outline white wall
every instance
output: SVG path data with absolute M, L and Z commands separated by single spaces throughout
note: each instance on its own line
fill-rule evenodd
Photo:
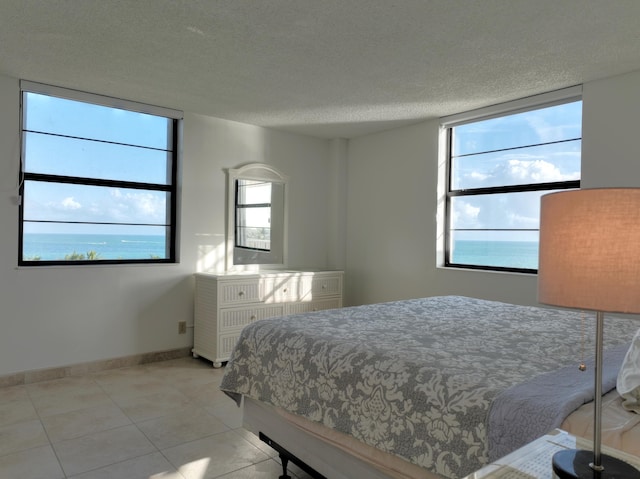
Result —
M 582 185 L 587 188 L 600 187 L 640 187 L 640 72 L 635 72 L 585 84 L 583 90 L 583 151 L 582 156 L 583 164 Z
M 536 305 L 536 276 L 436 269 L 438 121 L 430 121 L 352 140 L 330 142 L 192 114 L 185 114 L 182 174 L 180 264 L 146 266 L 17 268 L 18 209 L 13 202 L 19 165 L 19 80 L 0 75 L 0 303 L 0 375 L 190 346 L 193 335 L 177 335 L 177 321 L 186 319 L 191 325 L 193 312 L 193 272 L 221 270 L 224 264 L 225 202 L 225 169 L 256 161 L 270 163 L 290 176 L 289 263 L 293 266 L 328 267 L 346 268 L 346 304 L 358 304 L 441 294 L 457 294 Z M 640 109 L 640 72 L 584 84 L 583 186 L 640 186 L 640 170 L 637 117 Z
M 431 121 L 353 140 L 349 142 L 348 161 L 347 257 L 346 292 L 348 304 L 360 304 L 423 296 L 435 279 L 432 264 L 435 260 L 435 217 L 436 191 L 433 179 L 436 175 L 436 163 L 429 159 L 429 151 L 437 151 L 437 137 L 429 134 Z
M 436 268 L 436 220 L 438 177 L 438 121 L 428 121 L 420 124 L 351 140 L 349 145 L 348 172 L 347 297 L 351 305 L 422 296 L 457 294 L 522 304 L 537 305 L 536 276 L 531 275 Z M 640 113 L 640 71 L 585 84 L 583 92 L 583 134 L 582 169 L 583 187 L 640 186 L 640 128 L 638 120 Z
M 18 208 L 13 202 L 19 165 L 19 83 L 16 78 L 0 77 L 0 376 L 12 373 L 192 346 L 192 329 L 185 335 L 178 335 L 177 322 L 184 319 L 192 325 L 193 307 L 193 273 L 197 271 L 215 271 L 224 268 L 225 200 L 225 168 L 236 167 L 249 162 L 267 162 L 290 176 L 289 265 L 325 267 L 334 262 L 329 252 L 337 249 L 329 235 L 330 180 L 333 174 L 329 142 L 193 114 L 185 113 L 181 192 L 180 263 L 175 265 L 43 267 L 17 268 L 18 234 Z

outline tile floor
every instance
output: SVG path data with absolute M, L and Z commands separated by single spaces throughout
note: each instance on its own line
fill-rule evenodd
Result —
M 218 388 L 224 369 L 213 369 L 209 361 L 187 357 L 173 360 L 14 387 L 0 388 L 0 478 L 5 479 L 231 479 L 277 479 L 282 471 L 275 452 L 242 427 L 241 410 Z M 308 479 L 308 475 L 293 465 L 288 469 L 293 478 Z

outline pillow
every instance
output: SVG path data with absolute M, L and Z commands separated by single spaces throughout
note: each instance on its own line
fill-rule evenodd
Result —
M 623 407 L 628 410 L 640 414 L 640 328 L 636 333 L 633 339 L 630 347 L 626 354 L 617 378 L 617 390 L 623 400 Z

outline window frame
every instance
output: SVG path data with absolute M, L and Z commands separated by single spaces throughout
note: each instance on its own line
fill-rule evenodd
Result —
M 178 247 L 178 185 L 182 130 L 183 113 L 179 111 L 91 93 L 22 80 L 20 84 L 20 130 L 21 140 L 19 190 L 19 223 L 18 266 L 23 267 L 85 265 L 173 264 L 179 262 Z M 26 152 L 25 139 L 25 103 L 27 93 L 32 93 L 116 109 L 129 111 L 163 117 L 169 121 L 173 147 L 167 152 L 171 162 L 167 184 L 138 181 L 105 179 L 94 177 L 59 175 L 47 173 L 37 173 L 25 171 L 25 156 Z M 167 206 L 167 220 L 171 223 L 165 226 L 169 230 L 165 237 L 168 255 L 164 258 L 44 260 L 32 260 L 24 259 L 24 210 L 25 181 L 33 181 L 72 185 L 111 187 L 135 190 L 164 192 L 170 196 Z M 144 223 L 130 223 L 71 221 L 62 223 L 77 224 L 90 224 L 144 226 Z
M 272 182 L 265 180 L 259 180 L 237 179 L 236 182 L 235 220 L 235 243 L 234 247 L 244 249 L 268 253 L 271 252 L 271 240 L 269 239 L 269 248 L 261 248 L 254 246 L 249 246 L 240 238 L 245 238 L 245 235 L 240 233 L 248 228 L 255 228 L 252 226 L 246 226 L 246 218 L 241 219 L 247 210 L 262 208 L 269 208 L 269 218 L 271 215 L 272 204 L 270 199 L 268 203 L 245 203 L 242 198 L 241 188 L 247 186 L 239 184 L 242 181 L 251 181 L 258 184 L 268 184 L 272 187 Z M 268 230 L 271 230 L 270 225 Z
M 581 185 L 582 170 L 580 173 L 580 179 L 563 181 L 494 186 L 473 188 L 453 188 L 453 129 L 458 126 L 493 119 L 570 103 L 582 100 L 582 85 L 572 87 L 463 113 L 441 118 L 441 128 L 444 133 L 444 139 L 445 171 L 444 204 L 443 265 L 447 268 L 537 274 L 537 269 L 461 263 L 451 261 L 452 247 L 452 198 L 482 195 L 553 191 L 572 189 L 579 189 Z M 468 229 L 462 228 L 455 231 L 539 231 L 539 229 L 500 229 L 496 228 L 478 229 Z M 514 150 L 518 148 L 508 148 L 504 150 Z

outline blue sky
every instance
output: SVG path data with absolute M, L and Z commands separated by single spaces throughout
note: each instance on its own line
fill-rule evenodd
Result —
M 456 159 L 456 175 L 452 178 L 453 188 L 471 188 L 562 181 L 580 179 L 581 140 L 524 148 L 519 147 L 560 141 L 581 137 L 581 102 L 574 102 L 483 121 L 455 127 L 453 155 L 468 155 Z M 503 228 L 526 229 L 539 227 L 539 197 L 548 192 L 528 192 L 524 193 L 497 195 L 487 195 L 454 198 L 452 205 L 452 225 L 456 228 Z M 537 241 L 538 232 L 475 232 L 471 233 L 459 232 L 456 236 L 460 239 L 512 240 Z M 509 148 L 518 148 L 513 150 L 499 151 Z
M 172 157 L 166 150 L 171 149 L 171 121 L 163 117 L 100 106 L 32 93 L 28 93 L 25 114 L 25 130 L 50 133 L 54 135 L 25 132 L 23 138 L 25 146 L 24 169 L 28 172 L 139 182 L 166 184 L 171 180 L 166 161 Z M 163 225 L 167 223 L 168 193 L 158 191 L 36 182 L 25 184 L 24 219 L 63 221 L 81 221 L 103 223 L 141 223 Z M 109 232 L 115 234 L 164 234 L 165 228 L 151 227 L 64 225 L 65 232 L 80 233 Z M 60 224 L 25 223 L 25 232 L 60 232 Z
M 165 184 L 171 179 L 166 167 L 171 143 L 170 120 L 156 116 L 29 93 L 25 115 L 25 129 L 61 135 L 56 136 L 25 132 L 24 141 L 26 146 L 25 171 L 74 176 Z M 577 141 L 503 151 L 493 151 L 581 137 L 581 101 L 454 127 L 454 155 L 461 156 L 455 160 L 457 174 L 453 179 L 453 188 L 470 188 L 579 179 L 581 141 Z M 167 223 L 167 208 L 169 199 L 166 193 L 142 190 L 47 183 L 31 183 L 26 185 L 24 219 L 108 223 L 147 223 L 161 225 Z M 539 224 L 539 198 L 543 193 L 521 193 L 508 195 L 491 195 L 457 198 L 452 203 L 452 225 L 457 228 L 537 228 Z M 74 226 L 65 225 L 65 232 L 104 232 L 138 234 L 164 234 L 163 228 Z M 474 239 L 537 240 L 537 232 L 513 233 L 470 233 Z M 58 232 L 60 226 L 25 222 L 25 232 Z M 66 138 L 66 136 L 107 141 L 111 143 Z M 459 238 L 468 237 L 469 233 L 459 233 Z

